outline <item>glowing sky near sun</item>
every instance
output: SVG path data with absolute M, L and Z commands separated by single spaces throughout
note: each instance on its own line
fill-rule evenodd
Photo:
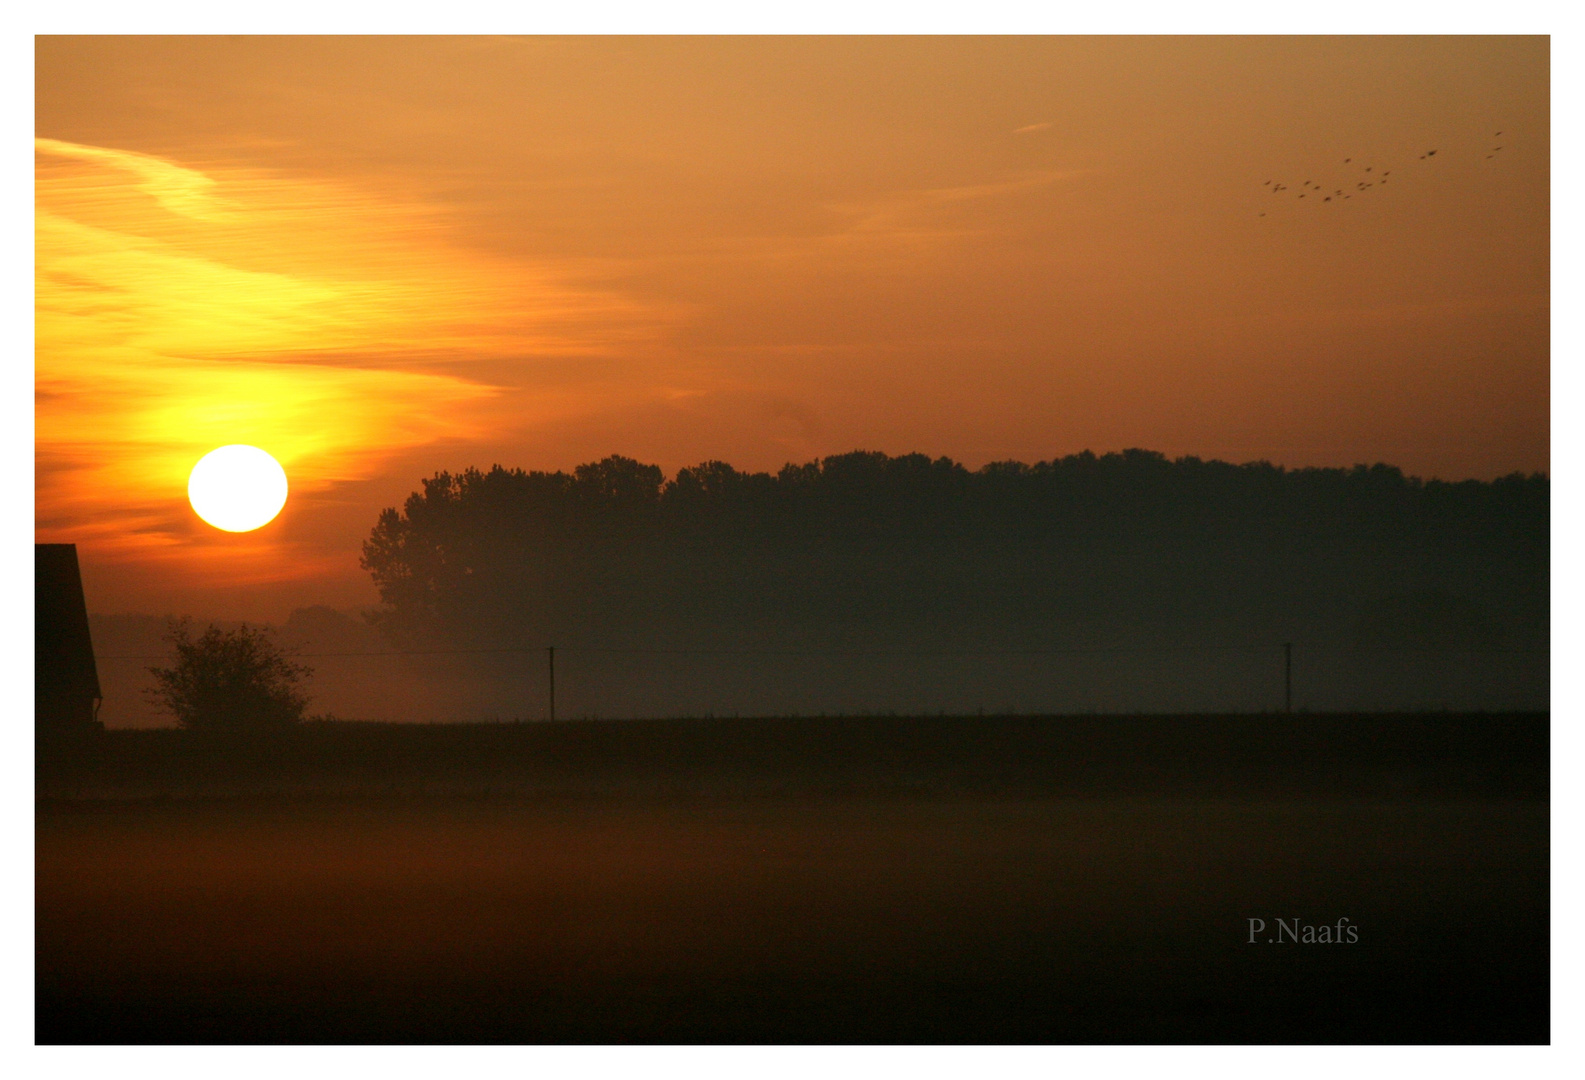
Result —
M 356 552 L 376 516 L 436 469 L 495 463 L 557 469 L 618 452 L 674 468 L 712 458 L 759 470 L 857 448 L 949 455 L 969 463 L 1131 447 L 1300 466 L 1388 460 L 1420 474 L 1462 477 L 1548 469 L 1549 52 L 1545 39 L 799 39 L 41 38 L 36 49 L 37 539 L 79 542 L 94 608 L 279 617 L 295 603 L 372 601 Z M 183 485 L 200 455 L 227 442 L 261 446 L 286 467 L 294 493 L 279 518 L 255 534 L 221 535 L 191 514 Z M 1266 195 L 1263 180 L 1342 182 L 1345 157 L 1377 160 L 1399 186 L 1328 209 Z M 1484 157 L 1498 129 L 1505 157 Z

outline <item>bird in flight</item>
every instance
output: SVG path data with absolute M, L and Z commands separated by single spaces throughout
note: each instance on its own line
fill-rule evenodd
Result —
M 1334 189 L 1331 195 L 1327 195 L 1322 184 L 1312 179 L 1303 180 L 1297 198 L 1302 199 L 1313 192 L 1324 204 L 1351 198 L 1353 194 L 1361 194 L 1380 184 L 1384 185 L 1392 174 L 1392 170 L 1384 170 L 1378 174 L 1373 166 L 1361 166 L 1362 172 L 1356 179 L 1353 192 L 1346 194 L 1344 189 Z M 1288 185 L 1276 180 L 1266 180 L 1263 186 L 1275 194 L 1290 190 Z M 1502 144 L 1491 148 L 1485 156 L 1486 160 L 1491 160 L 1505 148 Z M 1429 149 L 1418 156 L 1421 161 L 1436 157 L 1440 149 Z M 1343 158 L 1343 164 L 1353 164 L 1354 158 Z M 1494 137 L 1501 137 L 1503 131 L 1497 131 Z M 1369 174 L 1370 180 L 1365 180 L 1363 174 Z M 1264 211 L 1259 216 L 1267 216 Z

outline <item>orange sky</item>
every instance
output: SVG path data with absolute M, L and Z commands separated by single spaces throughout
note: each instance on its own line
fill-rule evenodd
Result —
M 437 469 L 494 463 L 560 469 L 617 452 L 674 469 L 714 457 L 756 470 L 857 448 L 948 455 L 971 464 L 1130 447 L 1301 466 L 1386 460 L 1423 475 L 1457 478 L 1549 469 L 1549 70 L 1546 38 L 355 39 L 39 38 L 37 49 L 37 539 L 80 544 L 91 608 L 278 619 L 297 604 L 373 602 L 355 558 L 376 516 Z M 254 442 L 283 461 L 294 488 L 285 513 L 258 534 L 226 535 L 203 525 L 185 504 L 186 472 L 203 452 L 227 442 Z M 1296 198 L 1306 180 L 1352 199 Z

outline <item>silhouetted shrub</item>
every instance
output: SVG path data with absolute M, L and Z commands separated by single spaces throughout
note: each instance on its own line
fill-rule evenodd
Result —
M 292 662 L 285 651 L 273 641 L 266 630 L 243 626 L 227 632 L 212 624 L 197 638 L 192 637 L 190 619 L 172 623 L 167 637 L 175 651 L 175 663 L 169 668 L 150 667 L 157 684 L 148 691 L 150 698 L 170 712 L 184 729 L 219 734 L 243 734 L 288 729 L 301 721 L 309 697 L 298 686 L 313 673 L 309 667 Z

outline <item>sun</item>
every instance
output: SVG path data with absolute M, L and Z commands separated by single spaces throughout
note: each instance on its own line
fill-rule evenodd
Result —
M 285 504 L 288 492 L 287 477 L 281 465 L 264 450 L 245 444 L 232 444 L 210 451 L 193 466 L 188 483 L 189 500 L 195 512 L 208 524 L 227 532 L 245 532 L 257 529 L 273 520 Z

